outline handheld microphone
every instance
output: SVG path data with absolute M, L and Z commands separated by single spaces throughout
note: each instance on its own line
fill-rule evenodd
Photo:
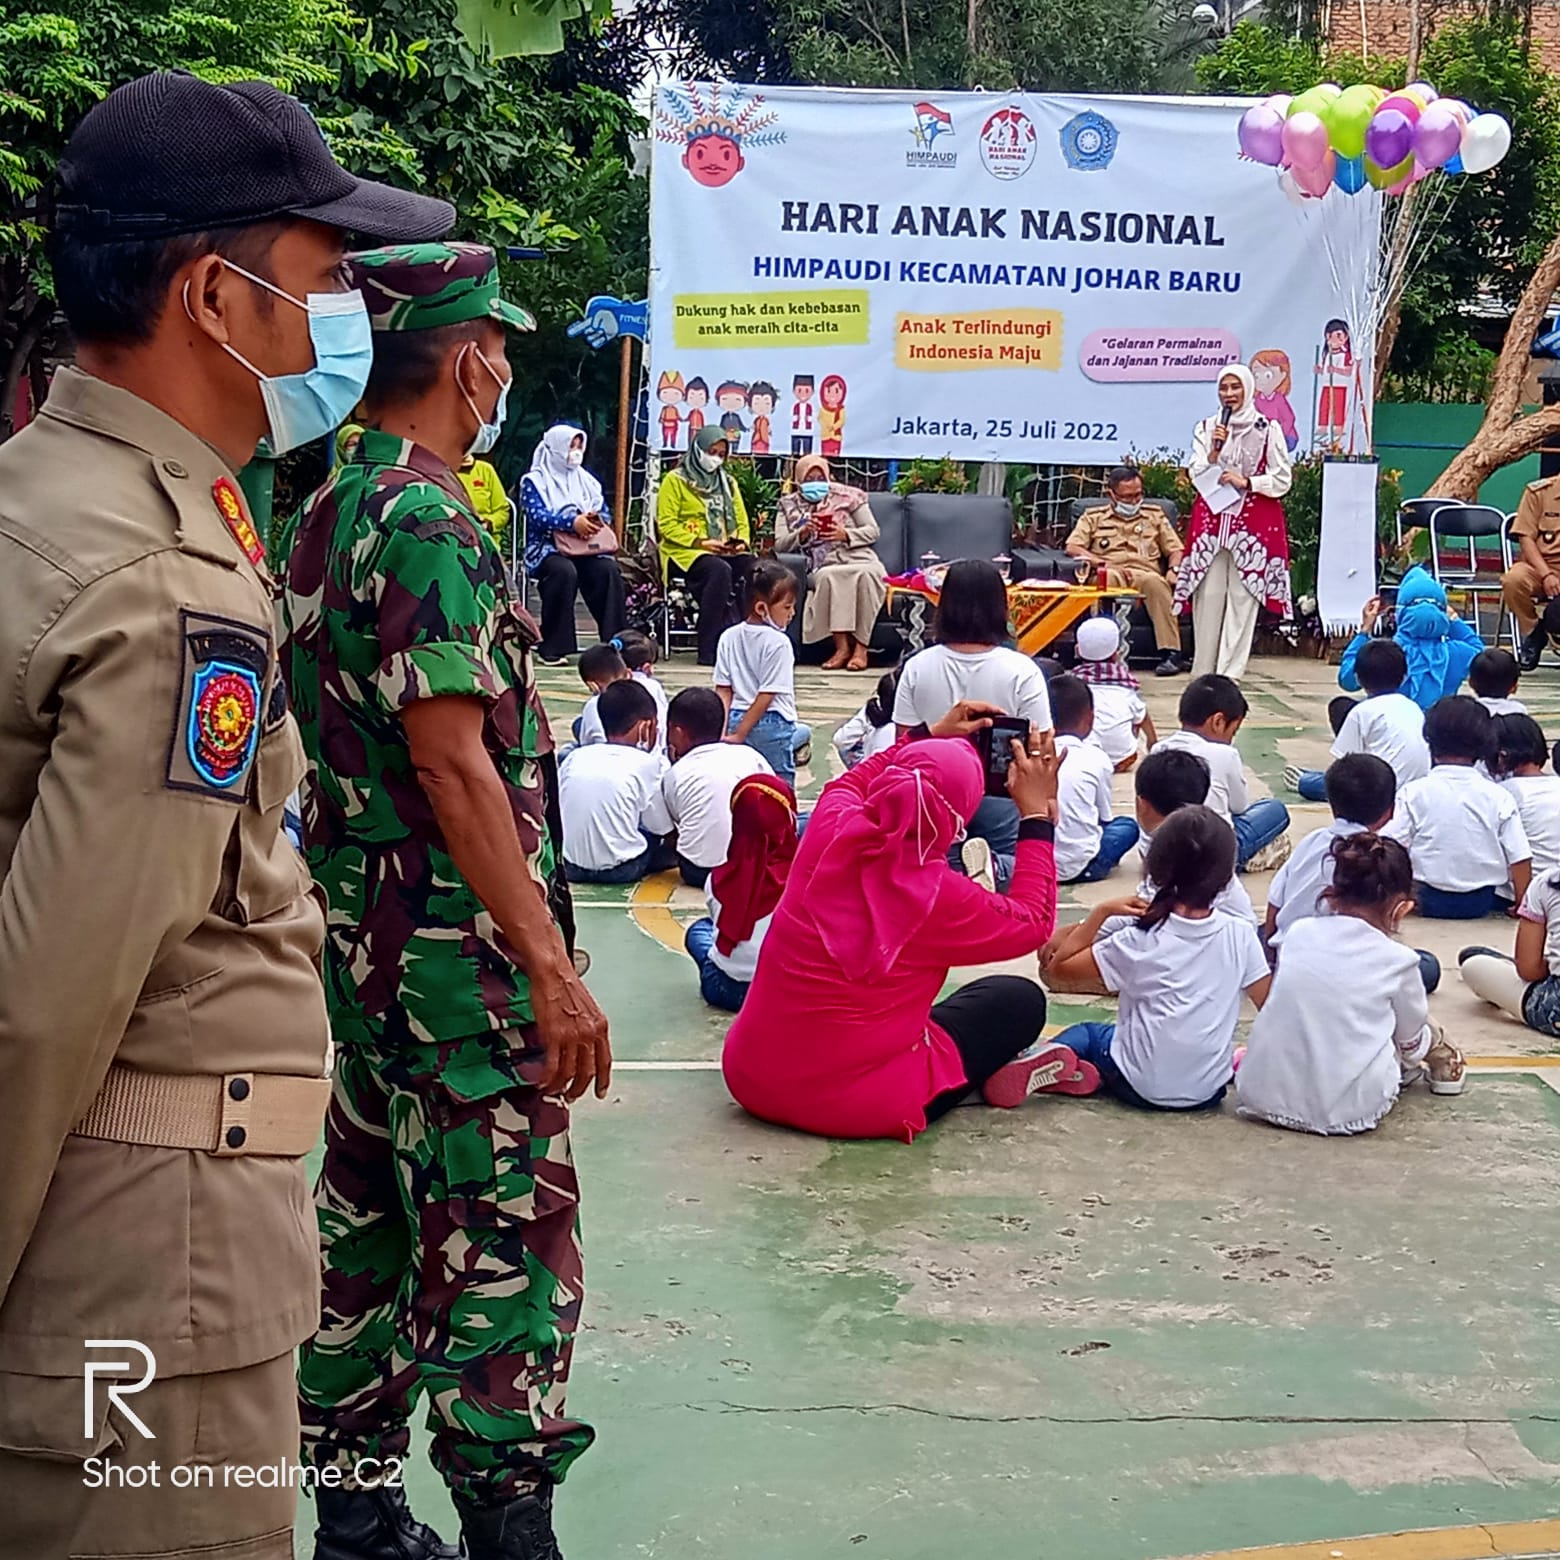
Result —
M 1230 423 L 1232 415 L 1232 408 L 1226 404 L 1221 406 L 1220 421 L 1221 426 L 1227 428 Z

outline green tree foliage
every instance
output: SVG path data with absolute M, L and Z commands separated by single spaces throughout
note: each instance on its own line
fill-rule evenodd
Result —
M 1439 350 L 1450 336 L 1467 340 L 1470 328 L 1462 310 L 1482 295 L 1512 306 L 1560 224 L 1560 80 L 1545 71 L 1515 20 L 1500 17 L 1453 19 L 1426 44 L 1418 74 L 1443 93 L 1506 116 L 1513 127 L 1513 148 L 1499 167 L 1486 175 L 1455 177 L 1452 201 L 1438 220 L 1432 215 L 1424 254 L 1408 286 L 1391 365 L 1396 374 L 1421 377 L 1433 368 Z M 1244 23 L 1219 49 L 1197 62 L 1197 77 L 1206 90 L 1243 96 L 1298 91 L 1326 79 L 1345 85 L 1364 80 L 1388 87 L 1404 85 L 1403 61 L 1324 53 L 1315 42 L 1286 36 L 1254 23 Z

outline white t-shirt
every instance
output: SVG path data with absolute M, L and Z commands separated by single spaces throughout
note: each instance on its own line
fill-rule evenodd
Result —
M 1244 989 L 1269 975 L 1269 966 L 1252 922 L 1217 911 L 1199 920 L 1173 914 L 1161 926 L 1144 933 L 1133 922 L 1094 946 L 1093 953 L 1108 990 L 1121 994 L 1111 1058 L 1142 1099 L 1161 1106 L 1186 1107 L 1204 1103 L 1231 1080 L 1235 1031 Z
M 559 770 L 565 861 L 582 868 L 601 871 L 630 861 L 648 848 L 642 830 L 658 836 L 670 833 L 674 824 L 661 794 L 665 761 L 654 754 L 618 743 L 581 745 L 568 753 Z
M 1269 890 L 1268 907 L 1277 911 L 1276 929 L 1271 941 L 1274 946 L 1283 944 L 1288 930 L 1300 920 L 1330 913 L 1319 895 L 1332 883 L 1334 867 L 1330 852 L 1335 840 L 1364 831 L 1365 826 L 1355 822 L 1335 818 L 1327 828 L 1319 829 L 1307 835 L 1295 846 L 1289 859 L 1275 876 Z
M 1237 874 L 1232 876 L 1230 880 L 1214 899 L 1212 908 L 1251 922 L 1255 926 L 1260 924 L 1248 892 Z M 1155 895 L 1156 887 L 1152 879 L 1145 875 L 1141 881 L 1137 896 L 1150 902 Z M 1108 928 L 1116 923 L 1107 923 Z
M 1182 729 L 1172 733 L 1155 745 L 1154 752 L 1179 749 L 1190 752 L 1203 759 L 1210 771 L 1210 787 L 1206 802 L 1207 806 L 1228 822 L 1232 820 L 1234 814 L 1243 813 L 1251 806 L 1240 753 L 1233 745 L 1212 742 L 1199 733 Z
M 1423 709 L 1407 696 L 1394 692 L 1369 697 L 1355 704 L 1345 719 L 1331 748 L 1332 755 L 1337 758 L 1359 753 L 1379 757 L 1394 770 L 1399 787 L 1427 776 L 1431 767 L 1430 752 L 1423 736 Z
M 1416 953 L 1354 915 L 1331 915 L 1306 919 L 1290 930 L 1268 1000 L 1253 1024 L 1249 1048 L 1236 1079 L 1238 1113 L 1321 1135 L 1370 1131 L 1387 1115 L 1399 1093 L 1402 1062 L 1421 1060 L 1432 1042 L 1427 1004 Z
M 831 741 L 849 768 L 852 754 L 857 753 L 855 762 L 860 762 L 892 747 L 897 739 L 897 729 L 892 720 L 881 727 L 873 726 L 867 715 L 865 704 L 858 712 L 835 728 Z
M 1544 954 L 1551 976 L 1560 976 L 1560 889 L 1551 884 L 1552 873 L 1540 876 L 1535 873 L 1529 888 L 1522 901 L 1518 912 L 1520 919 L 1545 924 Z
M 773 774 L 771 766 L 756 750 L 744 744 L 714 742 L 692 749 L 666 771 L 662 781 L 663 798 L 678 833 L 677 853 L 696 866 L 712 868 L 725 862 L 731 839 L 730 795 L 738 781 L 753 773 Z
M 666 748 L 667 730 L 668 698 L 663 686 L 655 677 L 641 670 L 635 670 L 630 675 L 645 686 L 651 693 L 656 705 L 657 727 L 656 752 L 664 756 Z
M 1532 776 L 1512 776 L 1498 783 L 1515 801 L 1530 849 L 1534 876 L 1560 870 L 1560 777 L 1552 773 Z
M 1101 685 L 1089 683 L 1094 711 L 1093 738 L 1110 758 L 1113 766 L 1137 750 L 1136 728 L 1147 716 L 1146 705 L 1138 692 L 1129 687 L 1111 684 Z
M 1398 795 L 1394 816 L 1382 833 L 1398 840 L 1409 850 L 1415 879 L 1446 892 L 1467 892 L 1506 884 L 1513 864 L 1530 858 L 1531 852 L 1514 798 L 1471 766 L 1439 764 L 1425 778 L 1408 784 Z
M 1512 697 L 1487 697 L 1479 696 L 1478 700 L 1489 712 L 1492 717 L 1503 715 L 1524 715 L 1529 713 L 1526 706 L 1522 701 Z
M 989 702 L 1012 716 L 1028 719 L 1034 731 L 1048 730 L 1053 726 L 1045 677 L 1033 660 L 1005 646 L 996 646 L 974 653 L 955 652 L 939 644 L 915 655 L 905 662 L 898 685 L 893 715 L 895 724 L 910 727 L 935 724 L 960 700 Z
M 1058 811 L 1054 844 L 1057 881 L 1069 882 L 1088 866 L 1100 849 L 1103 825 L 1112 820 L 1112 761 L 1098 745 L 1067 733 L 1056 738 L 1057 751 L 1067 755 L 1058 772 Z
M 730 955 L 722 954 L 717 943 L 711 943 L 709 954 L 710 961 L 734 980 L 751 983 L 755 976 L 760 948 L 774 917 L 773 912 L 757 921 L 749 938 L 735 945 Z M 718 928 L 721 910 L 721 904 L 711 884 L 707 884 L 705 891 L 709 916 Z
M 582 711 L 577 741 L 580 745 L 603 744 L 608 740 L 599 715 L 599 694 L 593 694 L 587 701 Z
M 718 642 L 713 679 L 715 686 L 732 688 L 732 711 L 745 712 L 762 692 L 775 695 L 768 708 L 793 724 L 797 714 L 794 690 L 794 650 L 786 634 L 772 625 L 743 622 L 724 631 Z

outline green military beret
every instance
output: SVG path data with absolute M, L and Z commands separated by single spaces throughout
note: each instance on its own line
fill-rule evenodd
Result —
M 354 284 L 361 290 L 374 331 L 417 331 L 488 318 L 514 329 L 532 332 L 537 325 L 531 313 L 499 296 L 499 270 L 495 250 L 483 245 L 457 242 L 425 242 L 393 245 L 349 255 Z

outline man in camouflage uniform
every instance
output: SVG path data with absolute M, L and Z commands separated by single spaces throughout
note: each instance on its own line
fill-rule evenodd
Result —
M 1162 658 L 1156 674 L 1167 677 L 1187 670 L 1189 664 L 1181 653 L 1181 629 L 1173 601 L 1173 590 L 1184 547 L 1163 509 L 1145 504 L 1142 475 L 1132 466 L 1116 467 L 1107 478 L 1107 503 L 1085 511 L 1065 541 L 1067 554 L 1105 568 L 1108 582 L 1138 592 L 1143 598 Z
M 350 1470 L 370 1457 L 392 1476 L 408 1449 L 410 1412 L 419 1394 L 430 1404 L 434 1460 L 454 1495 L 470 1560 L 556 1560 L 551 1491 L 594 1433 L 564 1416 L 564 1393 L 583 1289 L 567 1105 L 592 1083 L 604 1095 L 610 1063 L 605 1019 L 579 981 L 547 901 L 553 858 L 545 794 L 552 743 L 531 676 L 536 628 L 513 599 L 499 553 L 476 519 L 456 471 L 467 452 L 491 447 L 508 393 L 503 327 L 531 329 L 530 316 L 500 298 L 493 251 L 471 244 L 418 244 L 351 256 L 375 331 L 375 363 L 364 399 L 367 426 L 351 455 L 307 502 L 287 538 L 282 653 L 309 761 L 303 804 L 306 855 L 329 900 L 325 981 L 338 1053 L 317 1205 L 324 1251 L 323 1322 L 299 1360 L 305 1462 Z M 374 1530 L 368 1505 L 321 1501 L 317 1560 L 454 1556 L 427 1532 Z

